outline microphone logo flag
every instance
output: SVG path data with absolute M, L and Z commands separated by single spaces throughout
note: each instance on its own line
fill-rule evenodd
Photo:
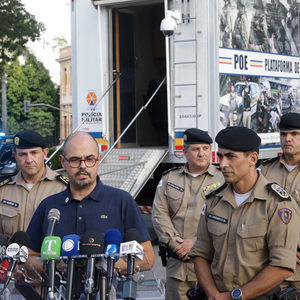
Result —
M 41 252 L 41 256 L 50 259 L 60 256 L 61 242 L 61 238 L 57 236 L 47 236 L 49 237 L 45 237 L 43 242 L 42 245 Z
M 138 242 L 134 241 L 129 241 L 131 242 L 125 242 L 120 244 L 120 256 L 125 256 L 128 254 L 135 254 L 136 258 L 140 259 L 138 260 L 143 260 L 143 248 Z M 126 257 L 122 258 L 125 259 L 125 258 Z

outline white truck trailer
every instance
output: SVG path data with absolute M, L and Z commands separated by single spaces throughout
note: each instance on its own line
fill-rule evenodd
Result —
M 265 159 L 278 155 L 281 151 L 279 143 L 278 122 L 282 114 L 291 111 L 300 112 L 300 45 L 299 21 L 300 9 L 299 0 L 119 0 L 71 0 L 72 36 L 73 128 L 77 127 L 85 119 L 79 129 L 91 133 L 97 140 L 105 158 L 100 166 L 99 174 L 104 182 L 125 189 L 136 197 L 158 166 L 164 163 L 183 163 L 183 133 L 187 128 L 196 127 L 208 132 L 213 140 L 220 129 L 230 125 L 249 126 L 244 123 L 246 113 L 251 116 L 250 127 L 262 137 L 260 158 Z M 251 103 L 246 104 L 243 98 L 243 89 L 247 80 L 251 88 Z M 232 85 L 236 100 L 236 107 L 230 106 Z M 213 143 L 212 162 L 217 164 L 216 145 Z M 121 77 L 112 85 L 116 76 Z M 162 30 L 160 26 L 163 19 Z

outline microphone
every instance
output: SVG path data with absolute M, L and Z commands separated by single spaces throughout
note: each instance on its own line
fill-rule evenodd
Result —
M 6 258 L 2 258 L 4 257 L 2 256 L 6 254 L 7 240 L 8 240 L 6 236 L 2 234 L 0 234 L 0 263 L 4 261 L 5 259 Z
M 54 230 L 57 223 L 58 225 L 60 218 L 60 212 L 58 209 L 54 208 L 52 208 L 48 213 L 48 226 L 47 231 L 45 236 L 53 236 L 54 234 Z M 47 279 L 45 276 L 43 279 L 42 288 L 42 292 L 43 298 L 46 298 L 47 296 L 47 292 L 46 288 L 48 288 L 48 284 Z M 49 261 L 44 261 L 47 262 Z M 47 271 L 49 271 L 48 269 Z M 49 266 L 48 267 L 49 269 Z
M 96 258 L 92 256 L 98 254 L 102 254 L 104 249 L 104 234 L 97 231 L 88 231 L 83 234 L 81 241 L 81 254 L 87 255 L 88 256 L 86 276 L 84 287 L 84 292 L 86 295 L 86 299 L 91 299 L 92 294 L 94 290 L 95 276 L 95 264 Z
M 3 287 L 2 291 L 0 292 L 0 296 L 4 294 L 3 293 L 5 289 L 8 285 L 12 277 L 13 272 L 16 266 L 16 264 L 20 264 L 25 263 L 28 257 L 28 247 L 30 242 L 30 238 L 28 234 L 27 233 L 22 231 L 18 231 L 12 236 L 11 243 L 6 249 L 6 255 L 10 257 L 8 260 L 10 261 L 9 267 L 8 270 Z M 20 258 L 15 256 L 20 255 Z
M 5 279 L 9 264 L 5 258 L 2 256 L 6 255 L 7 243 L 8 238 L 5 235 L 1 234 L 0 235 L 0 280 L 1 282 L 5 280 Z
M 143 248 L 140 244 L 141 238 L 140 233 L 136 228 L 132 228 L 125 232 L 123 238 L 124 242 L 120 244 L 120 255 L 123 260 L 127 261 L 127 278 L 123 284 L 123 290 L 122 297 L 125 299 L 136 299 L 136 286 L 137 284 L 133 277 L 134 271 L 134 265 L 136 260 L 139 261 L 143 260 Z
M 47 263 L 48 261 L 48 278 L 49 282 L 48 289 L 48 293 L 49 299 L 54 300 L 55 282 L 54 276 L 55 277 L 56 262 L 60 262 L 60 259 L 55 260 L 54 258 L 60 256 L 61 252 L 61 238 L 57 236 L 46 236 L 43 241 L 41 249 L 41 256 L 44 262 Z
M 62 238 L 62 247 L 61 256 L 67 256 L 68 258 L 67 262 L 68 266 L 67 277 L 67 283 L 66 300 L 71 300 L 72 298 L 72 291 L 74 274 L 74 270 L 75 260 L 72 256 L 75 256 L 80 254 L 80 238 L 78 235 L 72 234 L 73 235 L 68 235 Z
M 53 236 L 55 227 L 59 222 L 60 218 L 60 211 L 58 209 L 54 208 L 53 208 L 49 211 L 48 216 L 48 227 L 46 235 L 46 237 L 49 236 Z
M 122 241 L 122 236 L 119 230 L 113 229 L 109 229 L 105 234 L 105 242 L 106 246 L 104 251 L 107 258 L 107 289 L 106 294 L 109 294 L 111 290 L 113 277 L 114 267 L 116 261 L 118 261 L 119 257 L 118 255 L 113 255 L 119 253 L 119 248 L 120 244 Z

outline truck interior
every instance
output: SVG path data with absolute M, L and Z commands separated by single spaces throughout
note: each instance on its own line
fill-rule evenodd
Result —
M 121 73 L 120 82 L 114 89 L 114 140 L 116 140 L 142 107 L 146 104 L 164 78 L 166 71 L 165 40 L 160 28 L 160 23 L 164 16 L 164 12 L 163 3 L 153 4 L 114 8 L 112 14 L 113 22 L 113 68 Z M 168 147 L 167 103 L 166 88 L 165 82 L 150 103 L 124 135 L 117 147 L 155 147 L 159 146 Z

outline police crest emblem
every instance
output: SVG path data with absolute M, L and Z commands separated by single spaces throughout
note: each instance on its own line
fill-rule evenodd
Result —
M 280 218 L 283 223 L 287 224 L 291 221 L 292 217 L 292 211 L 290 209 L 286 208 L 282 208 L 278 210 L 278 213 Z

